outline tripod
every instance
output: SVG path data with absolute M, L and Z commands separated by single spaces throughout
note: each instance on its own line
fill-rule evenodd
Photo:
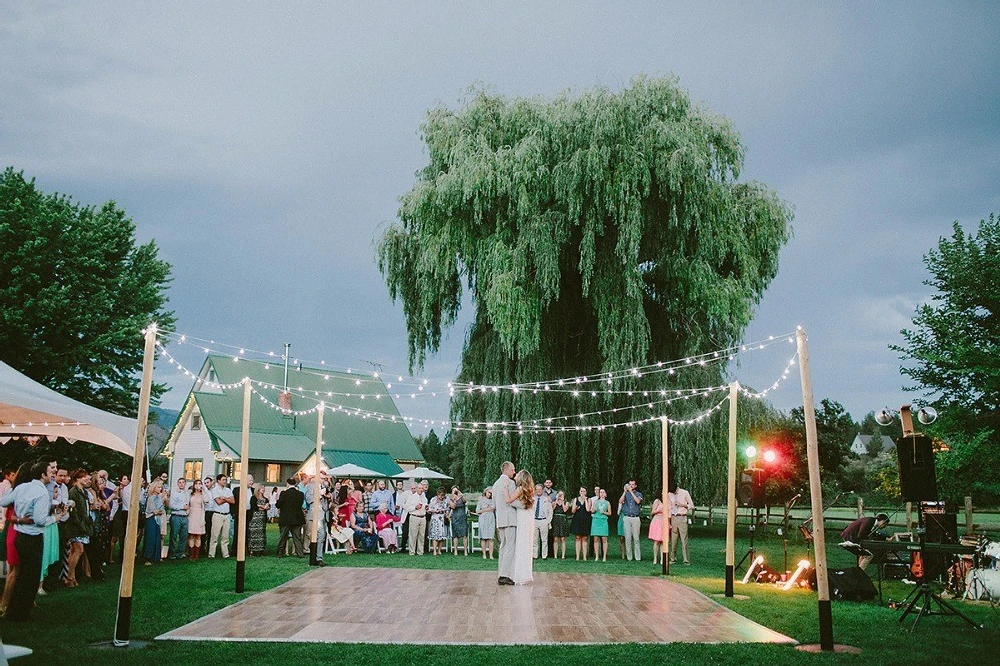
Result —
M 909 602 L 898 620 L 902 622 L 912 612 L 916 611 L 915 619 L 910 631 L 915 631 L 922 617 L 932 615 L 956 615 L 975 628 L 983 628 L 931 590 L 928 573 L 924 568 L 927 561 L 925 547 L 925 535 L 923 511 L 918 514 L 918 529 L 920 550 L 913 553 L 914 560 L 913 564 L 919 573 L 916 577 L 918 585 L 908 598 Z M 932 602 L 938 605 L 939 610 L 934 610 Z M 916 567 L 919 562 L 920 567 Z
M 753 507 L 753 521 L 750 525 L 749 529 L 750 533 L 750 547 L 737 564 L 734 570 L 739 571 L 743 568 L 743 564 L 749 559 L 751 567 L 756 557 L 756 552 L 754 542 L 756 529 L 760 521 L 760 507 Z

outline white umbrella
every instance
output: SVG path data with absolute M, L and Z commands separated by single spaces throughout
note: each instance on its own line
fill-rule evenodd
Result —
M 410 478 L 433 479 L 452 479 L 453 477 L 434 471 L 426 467 L 419 467 L 412 470 L 402 472 L 393 476 L 392 478 Z
M 384 477 L 385 475 L 380 473 L 360 466 L 352 463 L 348 463 L 326 470 L 330 476 L 335 478 L 350 477 L 361 477 L 365 478 L 372 477 Z

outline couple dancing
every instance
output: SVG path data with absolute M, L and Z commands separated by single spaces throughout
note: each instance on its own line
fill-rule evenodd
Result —
M 533 563 L 532 552 L 534 525 L 534 510 L 535 494 L 534 481 L 530 473 L 524 470 L 516 473 L 512 462 L 507 461 L 502 464 L 502 474 L 492 487 L 492 493 L 496 503 L 496 523 L 499 540 L 499 585 L 525 584 L 531 581 Z

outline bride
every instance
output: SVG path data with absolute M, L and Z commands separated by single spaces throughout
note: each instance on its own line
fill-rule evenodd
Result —
M 523 584 L 532 581 L 532 569 L 533 565 L 532 548 L 534 525 L 533 507 L 534 503 L 534 482 L 531 474 L 524 470 L 520 470 L 515 477 L 515 488 L 512 494 L 505 492 L 505 501 L 515 507 L 517 521 L 516 528 L 514 563 L 512 579 L 516 584 Z

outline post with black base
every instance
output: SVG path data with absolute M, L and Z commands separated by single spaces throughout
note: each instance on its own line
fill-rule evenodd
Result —
M 241 473 L 240 506 L 234 506 L 236 519 L 237 545 L 235 593 L 241 593 L 245 592 L 245 581 L 247 538 L 247 510 L 244 505 L 252 506 L 253 500 L 253 490 L 246 481 L 248 477 L 248 459 L 250 418 L 251 384 L 249 377 L 243 379 L 243 400 L 241 450 Z
M 818 451 L 818 441 L 813 392 L 809 367 L 809 358 L 806 335 L 801 326 L 796 333 L 798 357 L 803 396 L 803 412 L 805 423 L 811 507 L 815 553 L 815 568 L 817 579 L 818 611 L 820 642 L 818 646 L 798 646 L 799 650 L 831 652 L 839 647 L 838 651 L 853 651 L 857 649 L 834 645 L 827 561 L 826 555 L 822 492 Z
M 730 386 L 728 460 L 726 545 L 725 566 L 725 597 L 734 598 L 735 556 L 736 491 L 736 454 L 738 382 L 732 382 Z
M 122 567 L 115 631 L 112 644 L 115 648 L 125 648 L 130 646 L 130 625 L 132 610 L 132 589 L 136 552 L 139 511 L 139 481 L 142 475 L 146 442 L 146 429 L 148 418 L 157 329 L 156 324 L 150 324 L 145 331 L 143 369 L 140 387 L 137 427 L 132 470 L 126 531 L 123 550 Z
M 663 415 L 661 422 L 662 446 L 661 450 L 662 460 L 662 493 L 661 524 L 663 535 L 661 542 L 662 574 L 669 575 L 669 547 L 672 536 L 672 529 L 669 502 L 669 456 L 668 433 L 669 419 Z
M 324 518 L 320 511 L 320 468 L 322 456 L 323 426 L 323 418 L 325 410 L 325 403 L 320 401 L 317 411 L 317 428 L 315 462 L 313 482 L 313 500 L 310 536 L 310 565 L 315 566 L 320 565 L 319 549 L 325 544 L 318 544 L 318 531 L 319 521 Z

